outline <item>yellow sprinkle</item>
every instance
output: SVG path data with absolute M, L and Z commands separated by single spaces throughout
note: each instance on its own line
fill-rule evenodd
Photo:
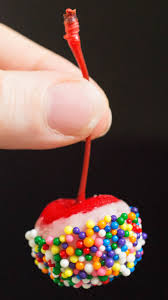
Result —
M 59 247 L 55 245 L 52 245 L 51 250 L 52 254 L 54 255 L 59 253 L 60 251 Z
M 66 239 L 65 240 L 65 235 L 60 235 L 59 240 L 60 238 L 61 243 L 64 243 Z
M 38 245 L 36 245 L 34 249 L 34 250 L 37 254 L 39 252 L 38 247 Z
M 127 265 L 127 267 L 131 269 L 132 268 L 134 267 L 134 263 L 132 262 L 128 262 Z
M 120 226 L 121 229 L 125 231 L 127 230 L 127 224 L 124 223 L 124 224 Z
M 64 228 L 64 232 L 67 234 L 71 234 L 73 231 L 73 227 L 71 226 L 67 226 Z
M 133 231 L 130 231 L 129 236 L 130 237 L 134 236 L 134 235 Z
M 35 259 L 34 261 L 35 265 L 38 265 L 38 261 Z
M 70 268 L 66 268 L 64 273 L 66 277 L 71 277 L 73 273 L 73 272 Z
M 113 268 L 112 266 L 112 270 L 116 272 L 116 271 L 120 271 L 121 266 L 120 263 L 114 263 Z
M 70 256 L 70 260 L 72 263 L 76 263 L 78 261 L 78 257 L 76 256 Z
M 42 247 L 41 249 L 41 253 L 45 254 L 46 250 L 45 251 Z
M 130 231 L 133 229 L 133 226 L 130 224 L 127 225 L 127 230 Z
M 86 223 L 86 227 L 90 229 L 92 229 L 95 225 L 94 221 L 92 220 L 88 220 Z
M 107 223 L 111 222 L 111 216 L 110 215 L 106 215 L 104 218 L 104 219 Z
M 66 273 L 62 273 L 61 275 L 63 278 L 67 278 L 68 277 L 64 274 Z

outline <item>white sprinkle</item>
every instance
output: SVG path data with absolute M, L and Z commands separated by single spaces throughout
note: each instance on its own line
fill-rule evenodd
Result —
M 129 254 L 127 257 L 127 262 L 134 262 L 135 260 L 135 255 L 133 254 Z
M 120 270 L 121 274 L 122 273 L 127 269 L 125 265 L 123 265 L 125 264 L 121 265 Z
M 32 229 L 30 232 L 31 238 L 33 238 L 34 239 L 37 235 L 37 230 L 36 229 Z
M 67 268 L 69 265 L 69 261 L 67 259 L 63 259 L 60 261 L 60 265 L 64 268 Z
M 122 272 L 123 276 L 127 277 L 127 275 L 128 277 L 131 273 L 130 269 L 126 268 L 127 269 Z
M 97 284 L 101 281 L 96 277 L 95 277 L 91 279 L 91 283 L 94 285 L 99 285 Z
M 46 250 L 45 255 L 47 261 L 53 258 L 53 256 L 50 250 Z
M 105 252 L 105 248 L 106 249 L 104 245 L 101 245 L 99 248 L 99 250 L 103 252 L 104 250 Z
M 126 244 L 129 250 L 130 249 L 131 249 L 133 245 L 132 244 L 131 242 L 127 241 L 126 240 Z
M 119 263 L 122 265 L 126 262 L 126 258 L 124 257 L 123 257 L 119 259 Z
M 88 279 L 83 279 L 83 281 L 82 279 L 83 283 L 90 283 L 90 280 Z
M 31 238 L 31 234 L 30 231 L 27 231 L 25 234 L 25 238 L 28 240 L 32 239 Z
M 117 248 L 115 251 L 115 252 L 118 256 L 120 253 L 123 253 L 120 248 Z
M 34 246 L 35 248 L 36 243 L 35 245 L 34 239 L 30 239 L 32 240 L 29 240 L 28 245 L 29 243 L 29 246 L 33 248 Z
M 93 265 L 90 263 L 86 263 L 84 269 L 86 272 L 86 273 L 91 274 L 93 271 Z
M 98 233 L 99 236 L 101 237 L 105 237 L 106 235 L 106 231 L 103 229 L 101 229 Z
M 34 259 L 36 256 L 33 250 L 31 253 L 31 255 Z
M 81 256 L 77 259 L 81 262 L 84 262 L 85 261 L 85 257 L 84 256 Z
M 91 286 L 91 284 L 84 284 L 81 286 L 85 289 L 89 289 Z
M 37 265 L 40 270 L 41 268 L 41 271 L 44 267 L 44 264 L 42 263 L 38 263 L 38 265 Z
M 67 288 L 68 287 L 70 286 L 67 280 L 64 280 L 64 284 Z
M 72 282 L 76 284 L 80 281 L 77 277 L 72 277 Z

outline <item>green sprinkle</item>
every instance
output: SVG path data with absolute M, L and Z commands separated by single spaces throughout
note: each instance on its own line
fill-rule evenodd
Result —
M 56 267 L 53 268 L 53 272 L 55 275 L 59 275 L 60 273 L 60 268 Z
M 108 276 L 98 276 L 100 280 L 100 281 L 104 282 L 108 280 Z
M 45 239 L 42 238 L 40 242 L 39 241 L 39 246 L 41 246 L 41 247 L 46 243 Z
M 60 262 L 61 260 L 61 258 L 59 254 L 55 254 L 57 255 L 54 255 L 54 259 L 56 262 Z
M 135 223 L 138 223 L 138 218 L 137 217 L 131 222 Z
M 121 216 L 124 220 L 127 220 L 128 218 L 128 214 L 124 213 L 122 213 Z
M 58 278 L 54 278 L 53 281 L 54 283 L 58 284 L 59 281 L 60 283 L 60 279 Z
M 125 222 L 124 218 L 123 217 L 119 217 L 117 220 L 117 221 L 119 225 L 123 225 Z
M 58 237 L 54 238 L 53 243 L 53 244 L 57 246 L 61 244 L 60 240 Z
M 42 238 L 41 236 L 40 236 L 36 236 L 34 240 L 34 241 L 38 246 L 40 242 L 41 242 Z
M 75 253 L 77 256 L 81 256 L 83 253 L 84 252 L 80 249 L 78 247 L 75 251 Z
M 129 237 L 129 231 L 125 231 L 125 237 Z
M 59 283 L 58 281 L 58 286 L 63 287 L 64 285 L 64 283 L 60 281 Z
M 85 256 L 85 258 L 87 261 L 91 261 L 92 259 L 92 255 L 88 254 Z
M 111 232 L 107 232 L 106 234 L 106 238 L 111 239 L 112 237 L 112 233 Z
M 115 243 L 112 244 L 112 249 L 115 250 L 118 248 L 118 245 Z
M 87 279 L 92 279 L 94 277 L 91 275 L 87 275 Z
M 105 264 L 105 260 L 102 260 L 101 263 L 102 266 L 106 265 Z

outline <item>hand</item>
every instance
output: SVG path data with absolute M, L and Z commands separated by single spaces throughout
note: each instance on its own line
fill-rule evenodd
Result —
M 108 101 L 104 93 L 101 89 L 93 80 L 89 81 L 83 79 L 80 70 L 74 65 L 62 57 L 27 39 L 1 23 L 0 28 L 0 132 L 0 149 L 46 149 L 59 147 L 75 143 L 83 140 L 90 135 L 94 138 L 104 135 L 108 130 L 111 124 L 111 111 L 109 107 Z

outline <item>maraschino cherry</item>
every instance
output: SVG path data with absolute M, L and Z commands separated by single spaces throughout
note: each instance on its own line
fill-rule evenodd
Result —
M 35 259 L 35 263 L 44 274 L 48 274 L 55 284 L 68 287 L 72 286 L 76 288 L 82 287 L 86 289 L 95 286 L 105 285 L 120 275 L 129 276 L 135 269 L 136 264 L 142 259 L 143 253 L 143 246 L 147 237 L 146 233 L 142 233 L 142 222 L 137 208 L 128 206 L 125 202 L 111 195 L 95 195 L 87 200 L 85 195 L 91 145 L 91 137 L 87 137 L 85 145 L 85 150 L 82 174 L 78 195 L 76 199 L 58 199 L 50 203 L 45 207 L 37 221 L 34 229 L 26 233 L 25 237 L 29 241 L 29 245 L 32 249 L 32 255 Z M 75 10 L 67 9 L 64 18 L 64 22 L 66 34 L 64 37 L 67 40 L 85 79 L 89 80 L 89 76 L 81 48 L 79 33 L 79 25 Z

